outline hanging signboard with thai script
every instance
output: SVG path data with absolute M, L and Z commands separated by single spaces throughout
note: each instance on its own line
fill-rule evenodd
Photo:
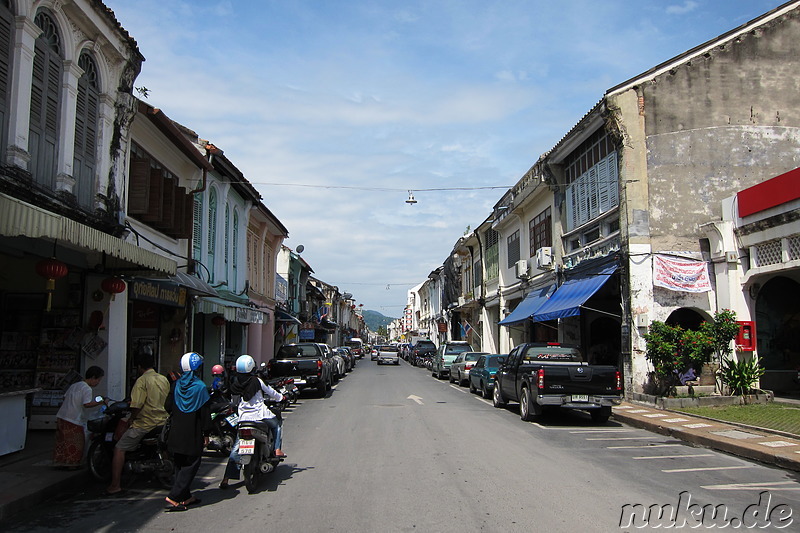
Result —
M 683 259 L 661 255 L 654 255 L 654 285 L 675 291 L 690 292 L 696 293 L 712 291 L 706 262 Z

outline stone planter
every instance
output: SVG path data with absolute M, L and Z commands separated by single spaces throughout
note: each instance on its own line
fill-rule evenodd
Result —
M 633 400 L 646 403 L 651 404 L 660 409 L 678 409 L 692 407 L 719 406 L 741 405 L 748 404 L 765 404 L 774 400 L 774 394 L 770 391 L 765 391 L 761 393 L 742 396 L 703 396 L 679 398 L 660 397 L 638 393 L 633 393 Z

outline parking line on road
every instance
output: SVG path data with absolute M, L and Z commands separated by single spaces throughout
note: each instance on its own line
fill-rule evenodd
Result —
M 773 491 L 788 490 L 795 491 L 800 490 L 800 485 L 795 481 L 776 481 L 774 482 L 761 482 L 739 483 L 701 486 L 701 488 L 709 490 L 768 490 Z
M 683 473 L 688 472 L 711 471 L 731 470 L 740 469 L 754 468 L 758 465 L 746 465 L 744 466 L 736 466 L 714 467 L 683 468 L 679 469 L 662 469 L 662 472 L 667 473 Z
M 674 455 L 652 456 L 635 456 L 631 459 L 638 460 L 661 459 L 691 458 L 704 457 L 709 457 L 715 454 L 687 454 L 685 455 Z
M 618 446 L 610 446 L 606 449 L 635 449 L 640 448 L 638 449 L 646 448 L 644 449 L 667 447 L 681 447 L 686 446 L 683 444 L 646 444 L 642 445 Z
M 590 438 L 586 438 L 587 441 L 616 440 L 656 440 L 664 438 L 660 436 L 641 436 L 639 437 L 606 437 Z

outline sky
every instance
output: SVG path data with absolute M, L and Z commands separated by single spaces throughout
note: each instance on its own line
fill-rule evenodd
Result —
M 352 294 L 357 303 L 388 316 L 401 317 L 409 289 L 420 283 L 447 258 L 459 238 L 485 220 L 506 189 L 516 183 L 543 153 L 552 148 L 612 87 L 783 4 L 775 0 L 301 0 L 105 0 L 146 58 L 134 87 L 147 89 L 147 102 L 219 147 L 263 196 L 262 201 L 288 229 L 287 247 L 303 246 L 302 255 L 319 279 Z M 412 190 L 417 204 L 405 203 Z

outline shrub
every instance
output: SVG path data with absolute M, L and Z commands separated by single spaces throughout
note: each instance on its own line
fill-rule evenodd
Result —
M 758 389 L 757 384 L 760 377 L 764 374 L 764 370 L 760 364 L 760 359 L 750 358 L 739 361 L 731 358 L 726 358 L 721 361 L 719 373 L 719 378 L 730 390 L 731 394 L 736 395 L 744 395 Z

